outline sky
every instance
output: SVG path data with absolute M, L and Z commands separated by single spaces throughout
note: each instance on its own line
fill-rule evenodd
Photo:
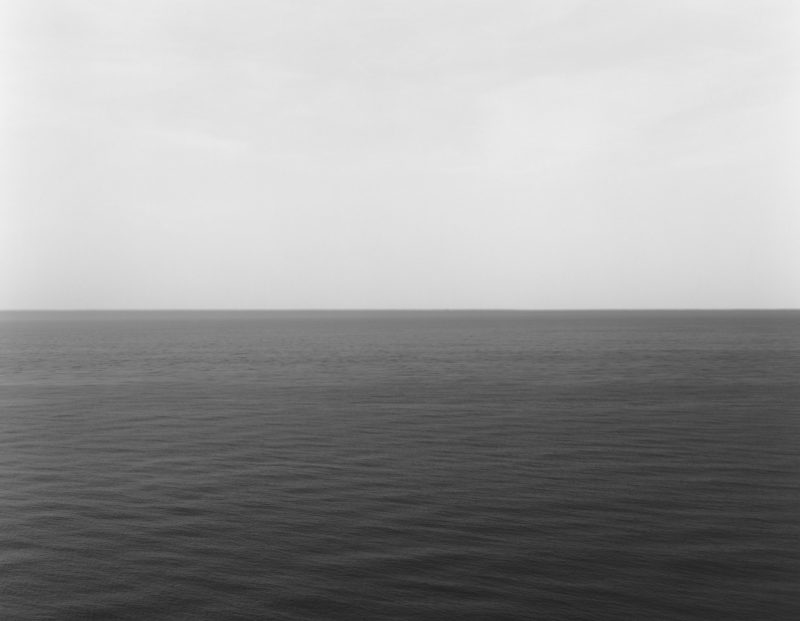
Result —
M 800 308 L 800 7 L 792 0 L 555 0 L 5 0 L 0 18 L 0 309 L 466 308 L 551 309 L 571 308 Z

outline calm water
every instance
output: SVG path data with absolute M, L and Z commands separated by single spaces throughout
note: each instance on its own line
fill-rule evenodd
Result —
M 1 314 L 0 324 L 0 619 L 572 619 L 759 620 L 800 619 L 800 313 L 791 312 L 555 313 L 219 313 Z

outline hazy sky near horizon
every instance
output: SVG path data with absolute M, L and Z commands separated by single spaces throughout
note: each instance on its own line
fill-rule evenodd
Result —
M 800 307 L 800 103 L 797 4 L 789 0 L 555 0 L 193 0 L 20 0 L 2 3 L 2 204 L 0 208 L 0 308 L 557 308 Z

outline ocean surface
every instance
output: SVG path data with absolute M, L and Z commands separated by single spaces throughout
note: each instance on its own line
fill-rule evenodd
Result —
M 693 620 L 800 620 L 800 312 L 682 312 L 229 312 L 0 313 L 0 620 L 398 619 Z

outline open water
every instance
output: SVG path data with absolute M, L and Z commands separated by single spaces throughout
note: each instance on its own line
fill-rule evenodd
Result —
M 312 619 L 795 620 L 800 611 L 800 312 L 479 312 L 3 313 L 0 321 L 0 619 L 164 619 Z

